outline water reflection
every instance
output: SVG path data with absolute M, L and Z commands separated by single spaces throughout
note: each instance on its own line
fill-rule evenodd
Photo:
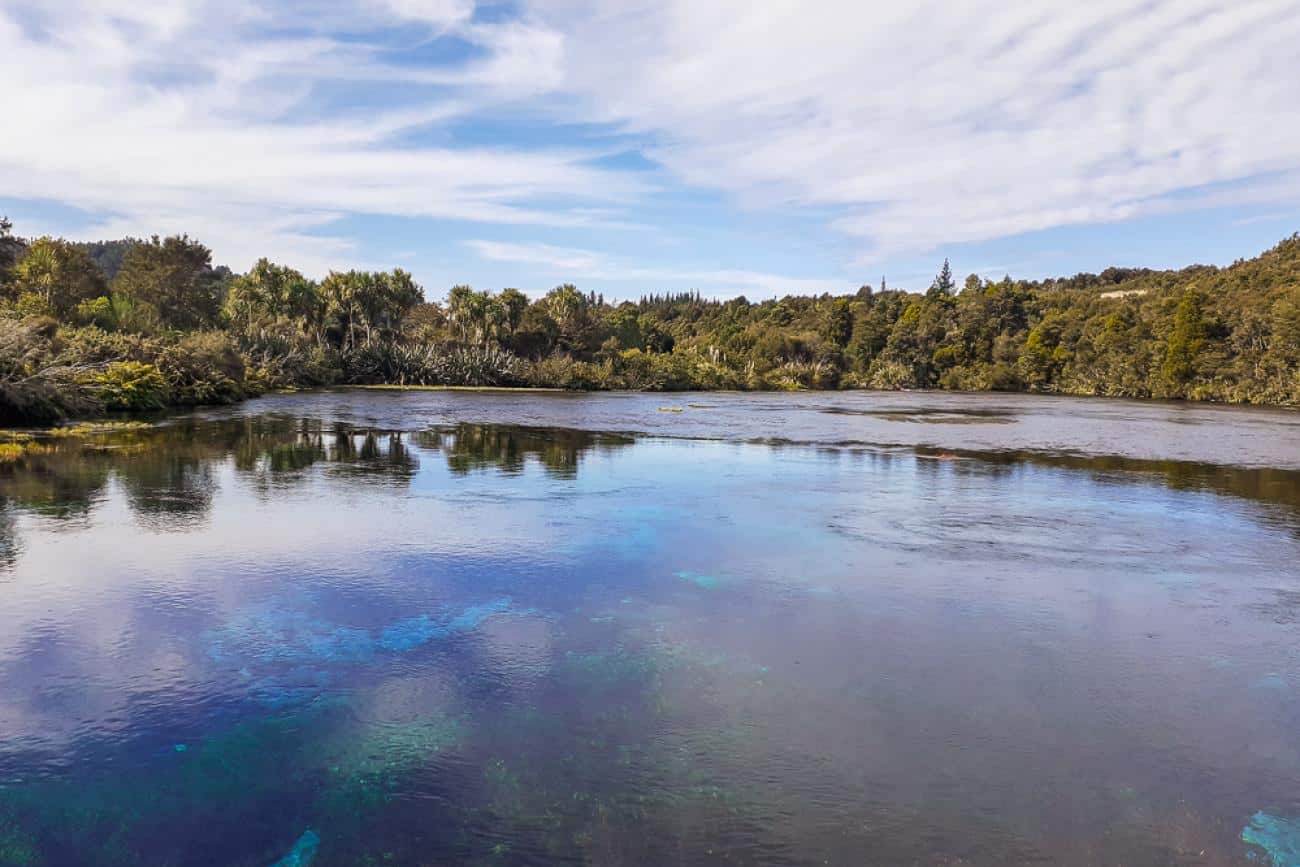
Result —
M 111 480 L 119 481 L 143 527 L 183 529 L 208 514 L 219 485 L 217 466 L 229 460 L 241 480 L 267 495 L 306 483 L 308 471 L 320 464 L 345 477 L 405 487 L 418 472 L 421 452 L 440 455 L 454 474 L 488 470 L 519 476 L 532 461 L 555 479 L 576 479 L 584 456 L 624 448 L 636 441 L 630 436 L 581 430 L 464 423 L 408 433 L 402 431 L 362 429 L 305 418 L 265 416 L 227 421 L 184 421 L 144 429 L 89 431 L 83 435 L 34 440 L 18 459 L 0 465 L 0 499 L 8 507 L 63 521 L 85 518 L 100 501 Z M 1121 485 L 1158 483 L 1175 490 L 1202 491 L 1282 507 L 1285 515 L 1300 517 L 1300 471 L 1046 452 L 919 449 L 879 449 L 867 451 L 886 461 L 892 454 L 914 459 L 919 472 L 1011 474 L 1030 466 L 1087 473 L 1101 481 Z M 769 443 L 766 448 L 825 451 L 829 448 Z M 13 535 L 0 521 L 0 541 Z M 13 540 L 0 548 L 17 549 Z
M 1272 848 L 1300 810 L 1300 657 L 1296 657 L 1297 540 L 1269 522 L 1296 520 L 1294 474 L 1060 455 L 683 441 L 481 423 L 364 425 L 306 416 L 257 415 L 43 439 L 0 469 L 0 558 L 0 864 L 269 864 L 290 855 L 319 865 L 381 863 L 572 864 L 1067 862 L 1130 863 L 1247 863 L 1248 837 Z
M 463 474 L 489 467 L 514 476 L 522 473 L 528 461 L 537 460 L 553 478 L 568 479 L 576 477 L 582 455 L 593 450 L 607 451 L 630 445 L 633 441 L 630 437 L 565 429 L 540 429 L 511 425 L 479 424 L 462 423 L 449 428 L 426 431 L 416 436 L 416 443 L 427 449 L 443 452 L 452 471 Z

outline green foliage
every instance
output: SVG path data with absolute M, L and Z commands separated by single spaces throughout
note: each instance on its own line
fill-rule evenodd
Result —
M 168 395 L 167 381 L 154 365 L 133 361 L 120 361 L 109 364 L 104 371 L 89 375 L 84 382 L 95 390 L 105 410 L 145 411 L 160 409 L 167 405 Z
M 81 325 L 95 326 L 102 329 L 108 330 L 117 328 L 118 319 L 111 298 L 104 296 L 84 300 L 78 304 L 71 317 L 74 322 Z
M 231 282 L 222 311 L 233 330 L 246 333 L 279 318 L 300 322 L 307 326 L 319 324 L 323 313 L 323 304 L 317 285 L 295 270 L 276 265 L 263 258 L 246 274 Z
M 21 322 L 0 317 L 0 425 L 9 426 L 53 423 L 71 415 L 98 410 L 94 395 L 82 385 L 81 379 L 89 368 L 82 363 L 66 360 L 60 356 L 48 330 L 31 321 Z
M 407 272 L 396 269 L 391 272 L 331 272 L 322 283 L 319 290 L 324 313 L 328 319 L 333 342 L 346 352 L 364 344 L 368 346 L 378 340 L 392 339 L 407 314 L 423 300 L 422 291 Z
M 208 249 L 184 236 L 83 246 L 45 237 L 27 244 L 0 223 L 0 353 L 0 416 L 28 423 L 97 408 L 230 402 L 272 387 L 314 386 L 340 382 L 418 385 L 525 385 L 577 389 L 721 389 L 942 388 L 1300 404 L 1300 237 L 1291 237 L 1260 256 L 1222 268 L 1195 266 L 1179 271 L 1116 269 L 1043 281 L 965 279 L 960 290 L 947 261 L 924 294 L 864 287 L 852 295 L 711 301 L 694 292 L 649 296 L 615 305 L 566 283 L 534 301 L 514 288 L 496 293 L 455 285 L 443 304 L 426 300 L 409 273 L 334 271 L 319 283 L 263 258 L 244 276 L 211 267 Z M 117 267 L 121 267 L 107 293 L 99 267 Z
M 13 267 L 9 288 L 11 295 L 17 298 L 19 309 L 29 313 L 41 313 L 58 316 L 66 315 L 85 300 L 104 295 L 107 290 L 107 283 L 92 259 L 80 248 L 66 241 L 44 237 L 31 243 Z
M 234 403 L 248 395 L 245 378 L 245 363 L 228 334 L 218 331 L 188 333 L 175 343 L 164 347 L 158 357 L 158 365 L 171 389 L 172 401 L 182 405 Z
M 6 286 L 11 277 L 11 270 L 21 256 L 25 247 L 21 239 L 15 237 L 12 233 L 12 222 L 6 217 L 0 215 L 0 287 Z
M 161 239 L 156 235 L 149 241 L 135 244 L 126 251 L 120 271 L 113 282 L 114 292 L 136 303 L 151 306 L 165 325 L 179 329 L 191 329 L 213 324 L 216 320 L 224 287 L 222 274 L 211 267 L 211 253 L 205 246 L 182 235 Z
M 1172 396 L 1185 396 L 1186 387 L 1195 375 L 1197 358 L 1205 344 L 1205 327 L 1200 300 L 1195 290 L 1188 290 L 1183 294 L 1176 311 L 1173 330 L 1167 342 L 1162 371 L 1166 386 Z

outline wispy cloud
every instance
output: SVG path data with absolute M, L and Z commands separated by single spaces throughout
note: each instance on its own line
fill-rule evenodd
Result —
M 907 4 L 785 0 L 522 0 L 509 6 L 464 0 L 177 0 L 155 5 L 117 0 L 0 0 L 0 79 L 7 82 L 0 134 L 0 189 L 4 196 L 77 205 L 97 217 L 83 235 L 190 231 L 237 268 L 266 253 L 312 270 L 373 259 L 375 241 L 342 219 L 393 216 L 456 224 L 462 237 L 480 233 L 470 224 L 547 228 L 546 238 L 574 239 L 575 246 L 469 247 L 491 262 L 550 251 L 555 269 L 644 279 L 794 288 L 816 284 L 746 272 L 665 267 L 578 248 L 601 246 L 589 230 L 636 226 L 671 235 L 676 223 L 658 194 L 722 194 L 713 221 L 741 225 L 740 213 L 793 214 L 851 248 L 825 270 L 1046 229 L 1121 221 L 1210 207 L 1289 207 L 1300 202 L 1300 0 L 1093 0 L 1008 4 L 994 0 L 923 0 Z M 606 135 L 650 160 L 634 170 L 609 156 Z M 737 234 L 729 259 L 772 241 Z
M 275 34 L 299 18 L 254 7 L 181 0 L 155 8 L 115 1 L 61 0 L 38 9 L 0 0 L 0 79 L 16 83 L 6 90 L 6 122 L 0 126 L 0 187 L 8 196 L 55 199 L 111 216 L 91 230 L 95 234 L 185 230 L 201 234 L 237 267 L 268 251 L 316 270 L 339 264 L 352 245 L 318 232 L 341 215 L 377 214 L 525 225 L 584 226 L 590 207 L 626 203 L 645 191 L 645 181 L 592 165 L 593 153 L 574 148 L 403 146 L 392 138 L 403 130 L 448 120 L 483 105 L 536 90 L 538 66 L 554 63 L 553 36 L 515 24 L 490 28 L 467 23 L 472 4 L 399 0 L 356 10 L 341 4 L 300 20 L 356 34 L 415 20 L 420 28 L 457 29 L 465 41 L 485 40 L 474 57 L 464 62 L 405 69 L 384 59 L 382 46 L 313 32 L 292 37 Z M 380 97 L 385 86 L 419 83 L 422 75 L 440 84 L 379 110 L 319 112 L 311 108 L 329 82 L 359 78 Z
M 699 289 L 707 295 L 751 294 L 761 297 L 846 290 L 843 281 L 831 278 L 794 277 L 737 269 L 715 269 L 646 267 L 590 250 L 561 247 L 539 243 L 515 243 L 484 240 L 469 240 L 462 243 L 480 257 L 487 260 L 537 266 L 556 279 L 588 286 L 593 281 L 616 281 L 645 284 L 647 290 L 667 285 L 682 289 Z
M 571 35 L 565 87 L 583 96 L 589 115 L 656 136 L 652 155 L 687 183 L 726 190 L 754 206 L 813 205 L 840 209 L 833 228 L 864 239 L 863 255 L 876 256 L 1063 226 L 1123 220 L 1165 210 L 1204 207 L 1214 200 L 1184 193 L 1213 184 L 1239 184 L 1242 196 L 1268 196 L 1272 173 L 1300 169 L 1300 53 L 1300 4 L 1293 0 L 1184 0 L 1006 3 L 995 0 L 933 0 L 904 4 L 660 0 L 629 3 L 610 13 L 606 4 L 538 1 L 532 11 Z

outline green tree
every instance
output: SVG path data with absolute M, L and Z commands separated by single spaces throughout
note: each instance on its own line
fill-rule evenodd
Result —
M 852 304 L 848 298 L 841 298 L 833 300 L 827 313 L 822 333 L 828 341 L 841 348 L 847 347 L 852 337 L 854 321 Z
M 13 269 L 11 288 L 13 295 L 21 300 L 26 297 L 37 301 L 44 310 L 55 316 L 66 316 L 84 301 L 107 295 L 107 285 L 102 274 L 93 261 L 83 250 L 64 240 L 42 237 L 31 244 Z
M 492 300 L 487 292 L 480 292 L 467 285 L 454 285 L 448 293 L 447 314 L 462 342 L 484 345 L 490 337 L 492 321 L 496 318 L 491 313 Z
M 1187 290 L 1183 294 L 1176 310 L 1173 329 L 1167 342 L 1164 360 L 1161 370 L 1170 396 L 1185 397 L 1187 386 L 1196 373 L 1198 357 L 1205 344 L 1206 330 L 1200 297 L 1195 290 Z
M 949 260 L 945 258 L 941 268 L 927 292 L 927 296 L 933 298 L 951 296 L 955 290 L 955 284 Z
M 23 243 L 12 234 L 12 223 L 7 216 L 0 216 L 0 288 L 5 285 L 9 277 L 10 270 L 22 254 Z
M 230 285 L 222 308 L 227 320 L 237 330 L 246 331 L 258 325 L 282 318 L 298 323 L 305 332 L 311 330 L 320 322 L 323 304 L 317 286 L 296 270 L 274 264 L 264 258 L 258 261 L 248 273 L 237 278 Z
M 214 323 L 220 309 L 223 290 L 221 275 L 212 268 L 210 249 L 184 235 L 172 236 L 162 240 L 157 235 L 132 247 L 124 255 L 121 269 L 113 283 L 113 290 L 135 301 L 153 306 L 164 325 L 183 330 L 194 329 Z
M 511 336 L 517 332 L 522 322 L 524 314 L 530 304 L 526 295 L 518 289 L 512 288 L 504 288 L 497 299 L 504 313 L 504 322 Z
M 547 312 L 557 325 L 559 344 L 568 352 L 578 351 L 582 349 L 590 332 L 589 299 L 572 284 L 563 284 L 550 291 L 543 300 Z

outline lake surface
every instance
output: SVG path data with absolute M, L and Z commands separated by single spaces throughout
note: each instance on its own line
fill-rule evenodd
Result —
M 901 864 L 1300 864 L 1300 413 L 1056 398 L 914 394 L 594 395 L 352 391 L 277 396 L 137 428 L 31 441 L 0 478 L 0 865 Z

